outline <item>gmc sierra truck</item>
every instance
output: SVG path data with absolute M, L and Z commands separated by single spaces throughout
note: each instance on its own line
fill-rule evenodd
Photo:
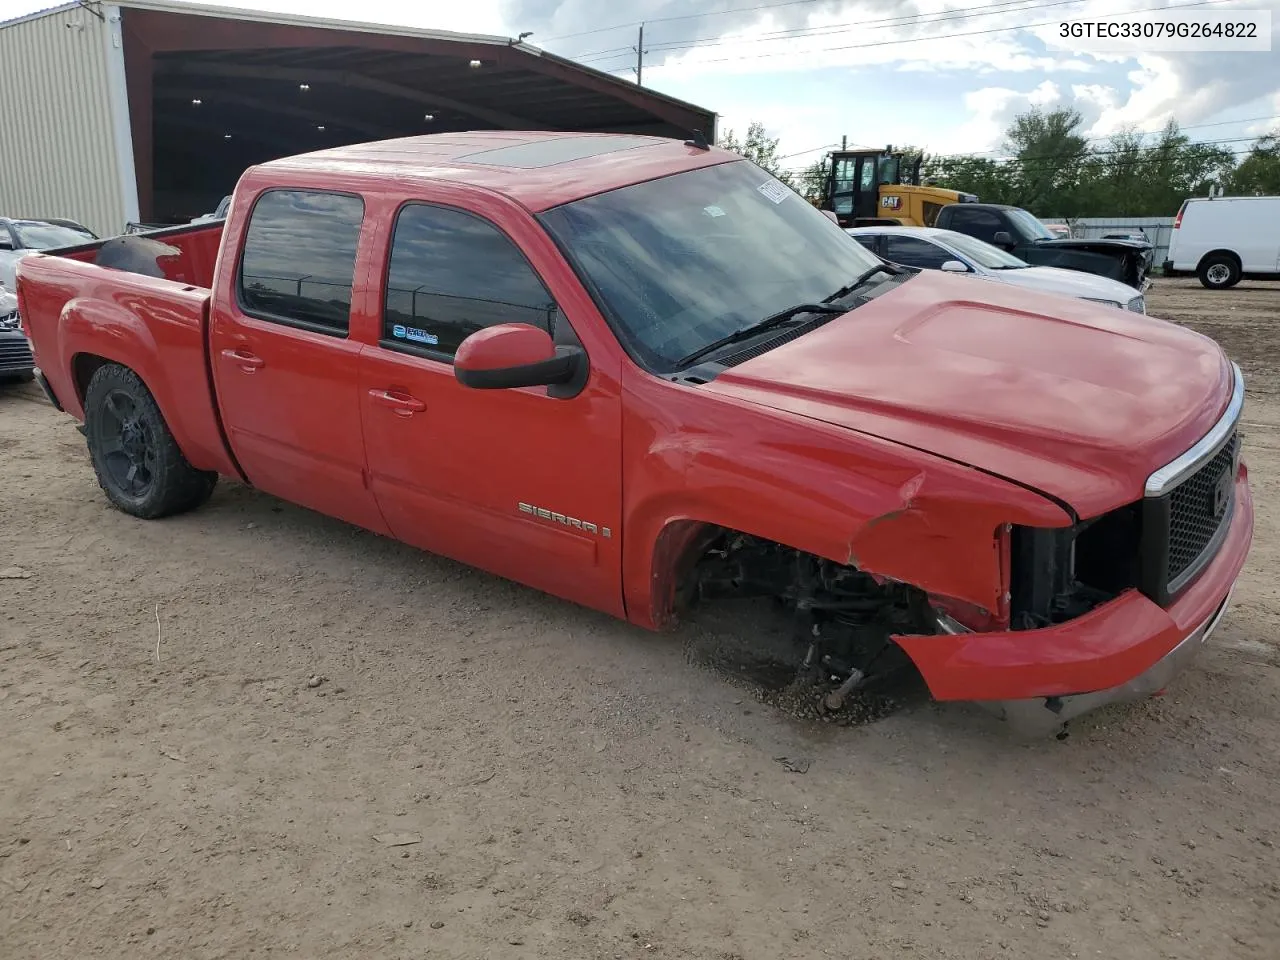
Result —
M 1034 266 L 1046 266 L 1091 273 L 1124 283 L 1142 292 L 1150 285 L 1148 278 L 1154 255 L 1154 245 L 1143 239 L 1098 239 L 1058 237 L 1044 224 L 1025 209 L 1001 204 L 959 203 L 946 205 L 939 212 L 934 227 L 964 233 L 996 246 Z
M 1237 430 L 1245 391 L 1240 372 L 1214 341 L 1174 324 L 1073 299 L 882 263 L 800 196 L 750 162 L 706 144 L 635 136 L 492 132 L 450 134 L 355 145 L 273 161 L 244 172 L 225 220 L 32 255 L 19 264 L 20 313 L 33 341 L 40 382 L 53 403 L 81 422 L 97 479 L 111 504 L 139 518 L 160 518 L 201 505 L 220 476 L 655 630 L 696 605 L 743 597 L 769 597 L 795 617 L 793 662 L 830 710 L 891 669 L 917 669 L 936 700 L 979 701 L 1026 733 L 1048 733 L 1092 707 L 1156 693 L 1192 658 L 1221 618 L 1252 540 L 1253 506 Z

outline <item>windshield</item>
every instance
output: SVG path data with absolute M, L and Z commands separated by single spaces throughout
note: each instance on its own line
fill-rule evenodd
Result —
M 803 302 L 821 301 L 881 262 L 811 204 L 753 164 L 744 160 L 677 174 L 576 201 L 543 213 L 541 221 L 567 252 L 603 304 L 621 338 L 644 365 L 662 372 L 673 371 L 679 359 L 746 325 Z
M 1043 223 L 1026 210 L 1016 208 L 1007 210 L 1008 215 L 1019 227 L 1023 234 L 1035 240 L 1046 239 L 1055 239 L 1055 237 Z
M 1029 266 L 1026 262 L 990 244 L 968 235 L 950 231 L 945 237 L 945 244 L 985 269 L 1015 269 Z
M 82 231 L 58 225 L 37 221 L 14 221 L 12 225 L 22 248 L 44 250 L 81 244 L 96 239 L 86 230 Z

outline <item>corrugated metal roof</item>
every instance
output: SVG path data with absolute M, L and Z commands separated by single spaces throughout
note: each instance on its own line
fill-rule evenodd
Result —
M 513 38 L 491 35 L 452 32 L 377 22 L 353 21 L 218 5 L 191 3 L 180 0 L 113 0 L 114 4 L 122 8 L 254 22 L 387 35 L 452 42 L 510 47 L 529 55 L 541 57 L 625 87 L 635 88 L 630 82 L 541 49 Z M 71 2 L 30 14 L 11 21 L 0 21 L 0 30 L 15 24 L 75 8 L 79 3 Z M 648 88 L 641 88 L 647 96 L 694 110 L 705 110 L 698 106 Z

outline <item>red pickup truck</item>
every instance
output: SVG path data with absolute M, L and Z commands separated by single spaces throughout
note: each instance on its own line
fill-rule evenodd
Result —
M 94 467 L 108 500 L 129 514 L 152 519 L 199 506 L 221 476 L 656 630 L 693 604 L 729 597 L 771 597 L 795 615 L 794 663 L 812 673 L 830 708 L 895 665 L 914 663 L 935 699 L 981 701 L 1024 730 L 1048 732 L 1097 705 L 1158 692 L 1219 622 L 1252 540 L 1253 509 L 1237 428 L 1243 402 L 1242 374 L 1213 341 L 1169 322 L 961 277 L 884 265 L 803 199 L 750 162 L 702 143 L 631 136 L 492 132 L 440 135 L 344 147 L 265 163 L 242 175 L 226 220 L 30 256 L 18 267 L 20 307 L 48 398 L 82 423 Z

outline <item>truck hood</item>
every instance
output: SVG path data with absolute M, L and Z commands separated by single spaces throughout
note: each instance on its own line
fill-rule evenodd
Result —
M 924 270 L 892 290 L 806 334 L 726 370 L 701 389 L 782 410 L 927 451 L 1036 489 L 1070 505 L 1084 519 L 1141 498 L 1149 474 L 1181 454 L 1210 429 L 1229 403 L 1234 372 L 1214 341 L 1173 323 L 1085 301 L 1043 296 L 1016 287 Z
M 1153 249 L 1153 245 L 1147 241 L 1120 239 L 1059 238 L 1035 240 L 1037 246 L 1048 248 L 1065 249 L 1074 249 L 1116 254 L 1123 253 L 1145 253 Z
M 1017 255 L 1032 265 L 1055 267 L 1092 273 L 1108 277 L 1140 290 L 1144 288 L 1147 272 L 1150 268 L 1154 249 L 1151 244 L 1138 241 L 1105 239 L 1043 239 L 1020 248 Z

